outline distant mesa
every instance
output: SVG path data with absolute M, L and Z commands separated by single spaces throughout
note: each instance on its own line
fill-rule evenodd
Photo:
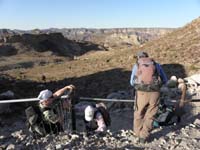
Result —
M 30 52 L 40 52 L 38 53 L 47 52 L 52 52 L 53 55 L 63 56 L 70 57 L 82 55 L 86 52 L 93 50 L 106 50 L 111 47 L 123 46 L 126 47 L 140 45 L 144 43 L 158 38 L 161 36 L 174 30 L 175 29 L 155 28 L 130 28 L 108 29 L 86 29 L 82 28 L 78 29 L 62 29 L 50 28 L 52 29 L 41 30 L 37 29 L 25 31 L 21 30 L 0 29 L 0 50 L 3 52 L 0 52 L 0 56 L 7 56 Z

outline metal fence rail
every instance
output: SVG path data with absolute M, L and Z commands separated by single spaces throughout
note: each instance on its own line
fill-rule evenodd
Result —
M 101 101 L 114 102 L 129 102 L 134 103 L 135 101 L 136 100 L 122 99 L 111 99 L 97 98 L 83 97 L 78 98 L 81 100 L 97 101 Z
M 0 100 L 0 104 L 7 103 L 14 103 L 27 102 L 39 101 L 39 99 L 37 98 L 27 98 L 25 99 L 16 99 L 4 100 Z M 61 96 L 61 100 L 62 99 L 68 98 L 68 95 L 65 95 Z
M 134 103 L 135 101 L 136 100 L 124 99 L 113 99 L 99 98 L 83 97 L 78 98 L 81 100 L 88 101 L 98 101 L 113 102 L 126 102 L 130 103 L 128 102 Z M 28 98 L 26 99 L 18 99 L 4 100 L 0 100 L 0 104 L 7 103 L 15 103 L 26 102 L 39 101 L 39 99 L 35 98 Z M 200 102 L 200 99 L 191 99 L 189 100 L 185 100 L 185 102 Z M 62 99 L 68 98 L 68 95 L 65 95 L 61 96 L 61 100 Z M 171 99 L 173 100 L 168 100 L 171 102 L 177 102 L 177 100 Z

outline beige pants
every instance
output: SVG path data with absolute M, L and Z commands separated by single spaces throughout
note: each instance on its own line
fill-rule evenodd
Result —
M 159 99 L 160 93 L 158 92 L 149 92 L 137 91 L 136 94 L 136 100 L 137 102 L 135 103 L 134 120 L 134 125 L 133 129 L 136 135 L 137 136 L 141 138 L 148 138 L 151 130 L 152 130 L 152 125 L 154 117 L 158 109 Z

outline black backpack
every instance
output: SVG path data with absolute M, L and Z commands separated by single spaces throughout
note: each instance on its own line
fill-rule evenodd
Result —
M 181 118 L 180 117 L 176 115 L 175 108 L 174 106 L 169 106 L 164 104 L 160 104 L 157 114 L 155 116 L 154 124 L 159 126 L 163 126 L 172 125 L 175 123 L 179 123 Z

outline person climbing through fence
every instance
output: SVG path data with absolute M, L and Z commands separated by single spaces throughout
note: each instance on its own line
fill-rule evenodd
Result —
M 50 133 L 54 133 L 55 134 L 59 132 L 63 131 L 64 119 L 64 115 L 65 115 L 63 111 L 66 110 L 70 109 L 70 98 L 73 93 L 75 89 L 75 85 L 70 85 L 62 88 L 58 90 L 54 93 L 51 91 L 47 89 L 40 92 L 38 96 L 39 102 L 39 106 L 34 107 L 30 106 L 25 110 L 28 122 L 29 130 L 31 132 L 40 136 L 44 136 Z M 69 94 L 68 92 L 68 98 L 64 100 L 59 99 L 63 94 L 67 92 L 68 90 Z
M 130 82 L 131 86 L 133 86 L 136 91 L 135 97 L 136 101 L 135 105 L 134 106 L 134 114 L 133 129 L 136 136 L 139 137 L 139 142 L 142 143 L 148 142 L 148 139 L 151 131 L 153 127 L 153 123 L 154 117 L 158 109 L 159 102 L 160 90 L 161 86 L 167 82 L 167 78 L 161 66 L 151 58 L 150 59 L 147 53 L 142 51 L 137 53 L 137 60 L 133 67 Z
M 108 111 L 104 103 L 99 103 L 95 105 L 90 105 L 86 106 L 86 107 L 84 111 L 84 120 L 86 131 L 87 133 L 91 133 L 95 132 L 97 133 L 104 132 L 111 123 L 111 119 Z

